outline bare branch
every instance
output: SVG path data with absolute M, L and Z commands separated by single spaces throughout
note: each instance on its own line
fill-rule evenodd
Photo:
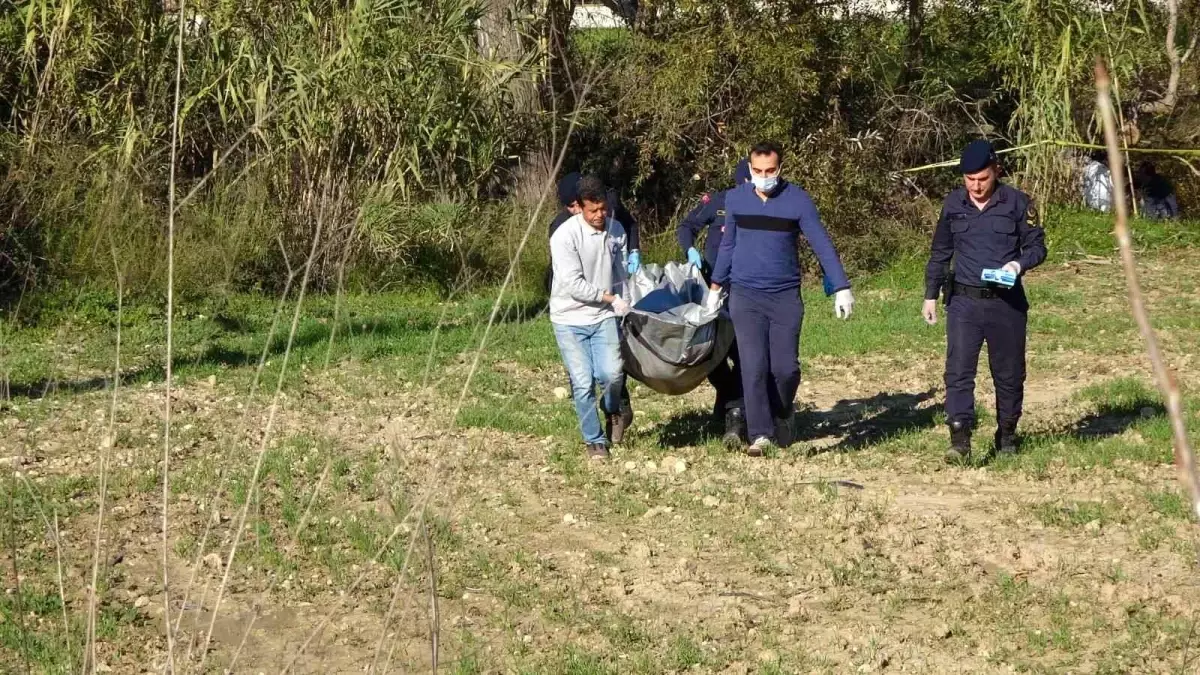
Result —
M 1190 162 L 1182 157 L 1176 156 L 1175 159 L 1179 161 L 1185 165 L 1190 171 L 1198 177 L 1200 177 L 1200 169 L 1198 169 Z
M 389 629 L 396 606 L 400 598 L 403 589 L 404 575 L 397 575 L 391 600 L 385 614 L 372 663 L 368 670 L 368 675 L 378 672 L 388 672 L 388 668 L 386 665 L 382 671 L 379 670 L 379 659 L 383 652 L 383 647 L 389 635 Z
M 1182 64 L 1188 62 L 1195 51 L 1198 41 L 1200 38 L 1200 31 L 1193 32 L 1193 34 L 1188 47 L 1180 59 Z
M 291 659 L 281 671 L 284 675 L 291 672 L 310 644 L 322 633 L 337 611 L 341 610 L 347 600 L 368 575 L 371 567 L 367 566 L 350 585 L 333 610 L 327 613 L 318 624 L 310 633 L 304 642 L 295 649 Z M 371 560 L 372 565 L 378 562 L 380 556 L 391 547 L 395 540 L 402 533 L 402 528 L 410 516 L 420 508 L 417 525 L 418 529 L 422 524 L 419 520 L 424 518 L 425 505 L 421 504 L 412 508 L 406 516 L 394 528 L 392 532 L 378 548 Z M 410 537 L 409 543 L 399 575 L 403 578 L 415 547 L 417 539 L 415 535 Z
M 430 609 L 431 672 L 436 675 L 438 668 L 438 664 L 440 629 L 440 618 L 437 591 L 437 579 L 434 543 L 429 531 L 429 522 L 426 518 L 423 525 L 423 530 L 426 547 L 427 561 L 427 571 L 429 579 Z
M 13 482 L 6 481 L 6 493 L 9 516 L 8 541 L 8 552 L 11 563 L 15 602 L 23 663 L 26 675 L 31 672 L 30 659 L 28 649 L 28 638 L 18 556 L 18 550 L 16 538 L 16 519 L 12 491 L 14 487 Z
M 251 503 L 257 489 L 261 469 L 275 423 L 292 348 L 298 329 L 311 271 L 328 213 L 327 208 L 329 197 L 333 160 L 331 155 L 322 183 L 319 208 L 309 255 L 305 263 L 288 338 L 267 419 L 258 450 L 245 501 L 240 512 L 224 567 L 223 574 L 200 656 L 202 670 L 207 657 L 220 607 L 228 582 Z
M 116 408 L 120 386 L 124 282 L 124 274 L 119 262 L 115 243 L 110 242 L 110 252 L 112 256 L 117 283 L 117 308 L 114 361 L 112 387 L 106 432 L 102 440 L 100 459 L 100 476 L 96 526 L 93 547 L 93 562 L 88 597 L 86 645 L 83 660 L 85 672 L 90 662 L 94 668 L 96 663 L 97 593 L 99 586 L 99 572 L 101 552 L 101 537 L 105 514 L 107 491 L 107 484 L 110 456 L 116 437 L 115 428 Z
M 1191 53 L 1196 43 L 1195 37 L 1183 58 L 1181 58 L 1176 43 L 1179 15 L 1179 0 L 1166 0 L 1168 20 L 1165 42 L 1165 49 L 1170 67 L 1170 72 L 1166 91 L 1158 101 L 1151 102 L 1141 105 L 1140 110 L 1155 114 L 1167 114 L 1173 111 L 1178 99 L 1178 89 L 1181 76 L 1182 64 Z
M 57 580 L 63 620 L 69 671 L 74 671 L 74 660 L 71 633 L 63 575 L 63 568 L 61 538 L 61 531 L 59 525 L 57 511 L 54 511 L 53 533 L 56 552 Z
M 247 623 L 240 642 L 229 662 L 227 668 L 232 671 L 238 660 L 246 644 L 255 624 L 261 613 L 261 609 L 268 593 L 272 591 L 278 582 L 280 577 L 276 576 L 270 582 L 259 594 L 253 605 L 254 611 Z M 291 538 L 291 546 L 294 550 L 300 545 L 299 539 L 307 524 L 313 507 L 322 489 L 332 466 L 332 460 L 327 460 L 324 468 L 309 499 L 304 512 Z
M 64 624 L 64 633 L 67 644 L 68 657 L 73 665 L 70 647 L 70 628 L 67 611 L 67 604 L 63 579 L 61 533 L 58 523 L 57 511 L 53 512 L 53 524 L 47 516 L 41 500 L 27 476 L 19 471 L 13 473 L 21 482 L 34 505 L 47 531 L 47 536 L 53 540 L 56 552 L 57 570 L 57 577 Z M 70 670 L 74 669 L 72 664 Z
M 1124 181 L 1114 181 L 1115 230 L 1127 283 L 1132 312 L 1145 342 L 1156 382 L 1164 397 L 1173 432 L 1175 461 L 1180 474 L 1181 482 L 1190 495 L 1194 515 L 1200 520 L 1200 478 L 1197 474 L 1195 460 L 1185 426 L 1181 395 L 1177 380 L 1164 361 L 1147 311 L 1138 276 L 1127 219 Z M 1110 96 L 1110 78 L 1102 61 L 1098 60 L 1095 70 L 1097 93 L 1097 107 L 1101 113 L 1113 175 L 1120 175 L 1124 159 L 1119 146 L 1114 112 Z
M 535 203 L 526 226 L 510 259 L 508 270 L 496 296 L 472 363 L 464 378 L 457 402 L 449 414 L 449 431 L 455 428 L 473 379 L 478 371 L 481 358 L 510 286 L 514 283 L 520 257 L 539 218 L 554 188 L 553 177 L 562 169 L 571 138 L 578 124 L 584 101 L 590 97 L 593 79 L 589 76 L 582 85 L 575 108 L 568 117 L 569 122 L 562 145 L 558 149 L 553 168 L 544 182 L 538 199 Z M 414 515 L 418 516 L 417 529 L 410 538 L 399 575 L 402 580 L 405 575 L 430 503 L 436 491 L 437 477 L 445 467 L 445 458 L 441 458 L 430 470 L 430 475 L 434 477 L 428 490 L 414 502 L 408 513 L 394 529 L 392 533 L 377 549 L 371 561 L 376 562 L 392 545 L 401 532 L 401 527 Z M 333 607 L 295 650 L 291 658 L 281 671 L 286 674 L 293 671 L 300 658 L 352 595 L 369 572 L 367 568 L 353 581 L 342 596 L 342 600 Z M 386 671 L 390 662 L 390 653 L 384 669 Z M 386 621 L 383 631 L 386 636 Z
M 180 97 L 183 63 L 184 20 L 183 15 L 184 0 L 179 0 L 177 44 L 170 156 L 167 263 L 167 289 L 164 436 L 162 467 L 162 497 L 161 508 L 163 597 L 164 619 L 167 641 L 167 666 L 170 673 L 175 673 L 174 654 L 174 631 L 170 620 L 171 614 L 169 575 L 169 469 L 171 434 L 174 289 L 174 262 L 177 158 L 180 141 Z

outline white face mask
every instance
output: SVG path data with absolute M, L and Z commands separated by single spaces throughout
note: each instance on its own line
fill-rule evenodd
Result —
M 775 189 L 780 178 L 777 176 L 752 176 L 752 181 L 755 187 L 761 192 L 768 193 Z

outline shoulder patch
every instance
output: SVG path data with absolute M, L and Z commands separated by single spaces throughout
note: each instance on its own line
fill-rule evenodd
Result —
M 1031 227 L 1042 227 L 1041 215 L 1032 199 L 1029 199 L 1026 209 L 1026 222 Z
M 707 204 L 711 201 L 711 197 L 710 194 L 706 193 L 701 197 L 701 203 L 703 204 Z

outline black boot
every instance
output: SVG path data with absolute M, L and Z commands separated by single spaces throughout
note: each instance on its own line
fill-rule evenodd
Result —
M 744 412 L 741 408 L 731 408 L 725 413 L 723 442 L 726 447 L 732 450 L 740 449 L 745 446 L 747 431 Z
M 952 464 L 961 464 L 969 461 L 971 449 L 971 429 L 970 425 L 961 421 L 951 421 L 950 426 L 950 447 L 944 455 L 945 462 Z
M 625 389 L 622 397 L 620 409 L 620 416 L 624 430 L 628 430 L 632 425 L 634 421 L 634 412 L 628 394 L 628 390 Z
M 1011 456 L 1017 454 L 1018 446 L 1016 434 L 1017 421 L 1012 421 L 1004 420 L 999 423 L 995 436 L 995 451 L 998 455 L 1005 456 Z

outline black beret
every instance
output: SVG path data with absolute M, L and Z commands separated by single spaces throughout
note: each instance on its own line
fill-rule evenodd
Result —
M 960 159 L 959 169 L 962 174 L 969 174 L 979 172 L 996 162 L 997 157 L 993 147 L 989 141 L 982 139 L 971 141 L 964 149 Z
M 744 158 L 739 161 L 733 173 L 733 181 L 736 186 L 750 181 L 752 178 L 748 160 Z
M 562 206 L 567 206 L 578 200 L 578 185 L 581 175 L 577 172 L 571 172 L 564 176 L 560 181 L 557 187 L 559 201 Z

